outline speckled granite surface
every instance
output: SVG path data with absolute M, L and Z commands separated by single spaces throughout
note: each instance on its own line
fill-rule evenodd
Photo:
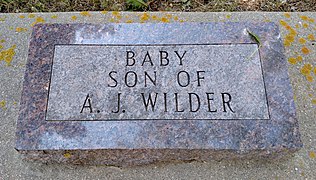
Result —
M 107 44 L 95 45 L 74 44 L 70 45 L 55 45 L 53 62 L 47 110 L 45 119 L 49 121 L 87 120 L 91 121 L 150 120 L 218 120 L 269 119 L 269 113 L 258 48 L 258 44 L 225 44 L 219 45 L 213 44 L 184 44 L 176 45 L 172 44 L 154 45 L 111 45 Z M 135 57 L 126 62 L 126 55 L 135 53 Z M 163 59 L 168 55 L 167 59 Z
M 278 26 L 273 23 L 197 23 L 153 24 L 109 24 L 103 25 L 81 24 L 47 24 L 34 26 L 30 46 L 21 102 L 20 113 L 17 126 L 17 149 L 31 158 L 46 161 L 98 164 L 122 165 L 141 164 L 157 161 L 182 160 L 203 160 L 233 158 L 281 158 L 287 154 L 297 151 L 302 145 L 298 128 L 292 90 L 287 71 L 284 50 L 280 37 Z M 45 120 L 54 49 L 54 45 L 60 44 L 187 44 L 256 43 L 247 32 L 246 28 L 258 35 L 261 41 L 260 54 L 270 116 L 269 120 L 194 120 L 180 120 L 126 121 L 122 122 L 116 121 L 69 121 L 65 122 L 61 121 L 54 122 Z M 68 158 L 64 156 L 65 152 L 76 154 Z

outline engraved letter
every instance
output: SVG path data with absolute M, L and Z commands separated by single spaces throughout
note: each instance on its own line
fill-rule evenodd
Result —
M 211 105 L 210 101 L 213 101 L 215 99 L 212 97 L 210 97 L 210 95 L 214 95 L 214 93 L 206 93 L 207 97 L 208 108 L 208 112 L 217 112 L 217 109 L 213 110 L 211 110 Z
M 200 76 L 200 73 L 205 73 L 205 71 L 197 71 L 197 74 L 198 86 L 200 86 L 200 80 L 205 78 L 203 77 L 205 76 Z
M 149 93 L 148 98 L 146 101 L 145 98 L 144 93 L 141 93 L 142 95 L 144 105 L 146 109 L 147 112 L 148 110 L 149 103 L 151 106 L 153 112 L 156 104 L 156 101 L 158 93 L 154 93 L 156 94 L 153 102 L 153 99 L 152 101 L 151 93 Z
M 147 52 L 142 63 L 142 67 L 143 66 L 145 62 L 149 62 L 151 65 L 152 67 L 153 65 L 153 63 L 150 56 L 149 52 L 147 50 Z M 149 60 L 146 60 L 147 59 Z
M 118 113 L 120 110 L 120 97 L 121 93 L 118 93 L 118 103 L 116 104 L 118 104 L 117 108 L 118 106 L 117 111 L 113 111 L 112 109 L 112 113 Z
M 116 87 L 117 85 L 117 80 L 112 76 L 112 72 L 113 74 L 117 74 L 117 72 L 116 71 L 111 71 L 109 74 L 110 78 L 116 83 L 113 85 L 108 84 L 108 87 Z
M 179 110 L 178 99 L 178 93 L 174 93 L 175 97 L 175 99 L 176 111 L 174 112 L 184 112 L 183 108 L 182 110 Z
M 89 108 L 91 114 L 93 112 L 91 104 L 91 101 L 88 93 L 87 95 L 81 110 L 80 113 L 82 113 L 84 109 L 85 108 Z M 88 102 L 88 105 L 85 104 Z
M 156 86 L 156 71 L 154 71 L 154 79 L 151 78 L 145 70 L 145 87 L 147 87 L 147 76 L 148 78 L 153 84 L 154 85 Z
M 126 58 L 126 66 L 133 66 L 135 63 L 135 58 L 134 60 L 135 53 L 132 51 L 127 51 Z M 131 53 L 131 57 L 130 55 Z
M 168 53 L 167 51 L 160 51 L 160 66 L 167 66 L 169 64 Z M 163 63 L 163 59 L 165 62 L 166 63 Z M 164 53 L 164 57 L 163 55 Z
M 184 52 L 181 57 L 180 55 L 179 55 L 177 51 L 174 51 L 178 57 L 180 61 L 179 65 L 183 65 L 183 58 L 187 51 L 184 51 Z
M 200 108 L 200 100 L 199 96 L 195 93 L 187 93 L 189 94 L 189 98 L 190 112 L 197 112 Z M 194 111 L 193 109 L 192 100 L 192 95 L 194 95 L 196 97 L 197 107 Z
M 178 84 L 182 87 L 187 87 L 188 86 L 190 82 L 190 78 L 189 74 L 185 71 L 180 71 L 177 75 L 177 80 Z M 184 73 L 186 76 L 187 82 L 182 84 L 181 82 L 180 84 L 180 73 Z
M 225 104 L 227 104 L 227 105 L 230 110 L 230 111 L 234 113 L 234 112 L 231 108 L 229 102 L 230 104 L 231 99 L 231 95 L 228 93 L 220 93 L 222 94 L 223 108 L 223 112 L 226 112 L 226 108 Z M 228 97 L 228 101 L 225 101 L 225 95 L 229 96 Z
M 167 112 L 167 93 L 164 93 L 164 112 Z
M 125 76 L 125 82 L 126 86 L 131 87 L 135 87 L 137 83 L 137 74 L 136 73 L 132 71 L 128 71 Z M 129 76 L 127 75 L 132 74 L 134 75 L 134 83 L 130 85 L 128 83 L 128 78 Z

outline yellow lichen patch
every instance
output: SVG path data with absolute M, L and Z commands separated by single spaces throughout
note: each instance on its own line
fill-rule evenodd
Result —
M 141 22 L 146 21 L 151 17 L 147 14 L 149 13 L 144 12 L 146 13 L 144 13 L 140 16 L 140 20 Z
M 309 157 L 313 159 L 315 159 L 316 157 L 316 153 L 314 151 L 310 151 L 309 153 Z M 316 100 L 316 99 L 314 99 L 311 101 L 315 100 L 315 102 L 312 104 L 316 104 Z
M 123 17 L 119 14 L 121 13 L 117 11 L 113 11 L 112 14 L 113 16 L 119 20 Z
M 314 68 L 313 67 L 311 64 L 305 64 L 304 67 L 310 71 Z
M 16 30 L 16 32 L 26 32 L 27 30 L 27 28 L 17 27 Z
M 290 18 L 290 16 L 291 18 L 290 13 L 286 12 L 285 14 L 284 12 L 284 16 L 287 18 Z
M 34 14 L 30 14 L 29 13 L 28 18 L 34 18 L 36 16 Z
M 3 38 L 2 40 L 1 38 L 0 43 L 5 43 L 6 42 Z
M 311 71 L 313 68 L 311 64 L 305 64 L 301 69 L 301 73 L 306 76 L 311 74 Z
M 112 14 L 114 16 L 119 16 L 121 14 L 117 11 L 113 11 Z
M 306 47 L 305 46 L 301 48 L 303 49 L 301 50 L 304 55 L 305 53 L 305 55 L 310 53 L 310 50 Z
M 307 39 L 311 41 L 315 41 L 315 36 L 313 34 L 309 34 L 307 37 Z
M 296 60 L 299 62 L 301 62 L 303 59 L 303 57 L 301 56 L 297 56 Z
M 301 25 L 297 24 L 296 23 L 295 28 L 299 29 L 297 28 L 300 28 L 300 26 Z
M 299 43 L 301 44 L 305 44 L 306 42 L 307 41 L 303 38 L 299 38 Z
M 290 46 L 295 40 L 295 36 L 291 34 L 287 34 L 289 35 L 286 35 L 284 42 L 285 47 L 286 46 Z
M 126 23 L 132 23 L 134 21 L 130 20 L 127 20 Z
M 169 19 L 173 18 L 172 17 L 172 16 L 173 15 L 169 14 L 164 15 Z
M 304 16 L 300 16 L 301 19 L 305 21 L 308 21 L 309 18 L 308 17 L 303 15 Z
M 87 17 L 90 17 L 91 16 L 90 12 L 86 11 L 82 11 L 81 13 L 80 11 L 80 15 Z
M 291 45 L 291 42 L 289 40 L 285 39 L 284 42 L 284 46 L 287 47 Z
M 316 104 L 316 99 L 312 99 L 312 104 Z
M 303 23 L 303 28 L 308 28 L 310 26 L 306 23 Z
M 10 66 L 12 61 L 15 54 L 15 51 L 16 45 L 11 46 L 9 49 L 1 51 L 0 52 L 0 61 L 3 61 L 1 60 L 5 61 L 7 66 Z
M 311 72 L 309 70 L 303 67 L 302 69 L 301 67 L 301 72 L 303 75 L 307 75 Z
M 284 46 L 289 47 L 287 46 L 291 46 L 291 45 L 295 40 L 296 35 L 297 37 L 297 33 L 295 29 L 294 29 L 289 25 L 288 24 L 286 21 L 282 20 L 279 21 L 282 26 L 290 32 L 285 36 L 284 42 Z
M 74 21 L 77 20 L 77 16 L 72 16 L 71 19 L 72 20 Z
M 19 18 L 24 19 L 26 17 L 23 15 L 19 15 Z
M 107 14 L 109 12 L 107 11 L 103 10 L 105 11 L 101 11 L 101 14 Z
M 71 156 L 71 154 L 67 152 L 67 153 L 64 154 L 65 159 L 66 158 L 70 158 Z
M 290 57 L 288 60 L 289 63 L 292 64 L 296 64 L 297 63 L 297 59 L 293 57 Z
M 315 19 L 311 18 L 309 18 L 308 21 L 312 23 L 316 22 L 315 21 Z
M 6 109 L 6 102 L 7 101 L 3 100 L 1 101 L 0 102 L 0 108 L 5 109 Z
M 231 18 L 231 15 L 226 15 L 226 18 L 229 19 Z
M 295 38 L 295 36 L 291 34 L 287 34 L 289 35 L 286 35 L 285 40 L 286 38 L 289 42 L 293 43 L 291 42 L 294 42 Z
M 183 20 L 178 21 L 181 23 L 186 22 Z
M 312 82 L 313 82 L 313 77 L 309 75 L 306 76 L 307 81 Z
M 289 25 L 283 20 L 281 20 L 279 21 L 282 26 L 284 26 Z
M 308 94 L 309 98 L 310 97 L 314 96 L 312 94 Z
M 56 15 L 52 15 L 51 18 L 53 19 L 57 19 L 59 17 Z
M 164 17 L 162 17 L 161 20 L 161 22 L 165 23 L 169 23 L 170 21 L 168 18 Z
M 316 74 L 316 67 L 315 67 L 313 73 L 314 71 L 315 76 Z
M 154 15 L 150 17 L 154 20 L 159 20 L 159 18 L 155 15 Z
M 288 30 L 290 31 L 292 29 L 291 26 L 287 25 L 283 26 Z
M 292 28 L 289 29 L 289 34 L 293 36 L 296 36 L 297 34 L 297 32 Z
M 45 23 L 45 20 L 41 17 L 37 17 L 35 21 L 36 22 L 34 22 L 30 25 L 33 26 L 38 23 Z
M 173 20 L 174 19 L 176 21 L 180 20 L 179 19 L 178 16 L 174 16 Z

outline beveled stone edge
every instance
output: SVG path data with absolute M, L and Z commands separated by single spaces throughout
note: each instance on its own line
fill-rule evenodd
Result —
M 272 163 L 276 161 L 283 161 L 292 157 L 295 152 L 300 148 L 288 149 L 285 148 L 281 150 L 257 150 L 245 152 L 239 152 L 232 150 L 225 150 L 185 149 L 180 149 L 176 150 L 172 149 L 138 149 L 134 150 L 128 149 L 124 149 L 106 150 L 102 149 L 96 150 L 52 150 L 48 151 L 44 150 L 19 151 L 23 156 L 23 158 L 28 161 L 44 163 L 55 163 L 81 165 L 105 165 L 121 167 L 137 166 L 142 165 L 162 163 L 187 162 L 195 161 L 199 162 L 214 161 L 233 160 L 237 159 L 261 161 L 269 163 Z

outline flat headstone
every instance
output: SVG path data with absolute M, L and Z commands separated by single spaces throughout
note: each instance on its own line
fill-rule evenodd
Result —
M 188 160 L 204 160 L 230 158 L 281 158 L 296 151 L 302 146 L 296 117 L 292 90 L 287 72 L 286 60 L 283 53 L 284 49 L 280 37 L 278 26 L 272 23 L 185 23 L 157 24 L 107 24 L 103 25 L 81 24 L 41 24 L 34 27 L 30 44 L 17 131 L 17 150 L 36 160 L 79 163 L 121 165 L 149 163 L 155 161 Z

